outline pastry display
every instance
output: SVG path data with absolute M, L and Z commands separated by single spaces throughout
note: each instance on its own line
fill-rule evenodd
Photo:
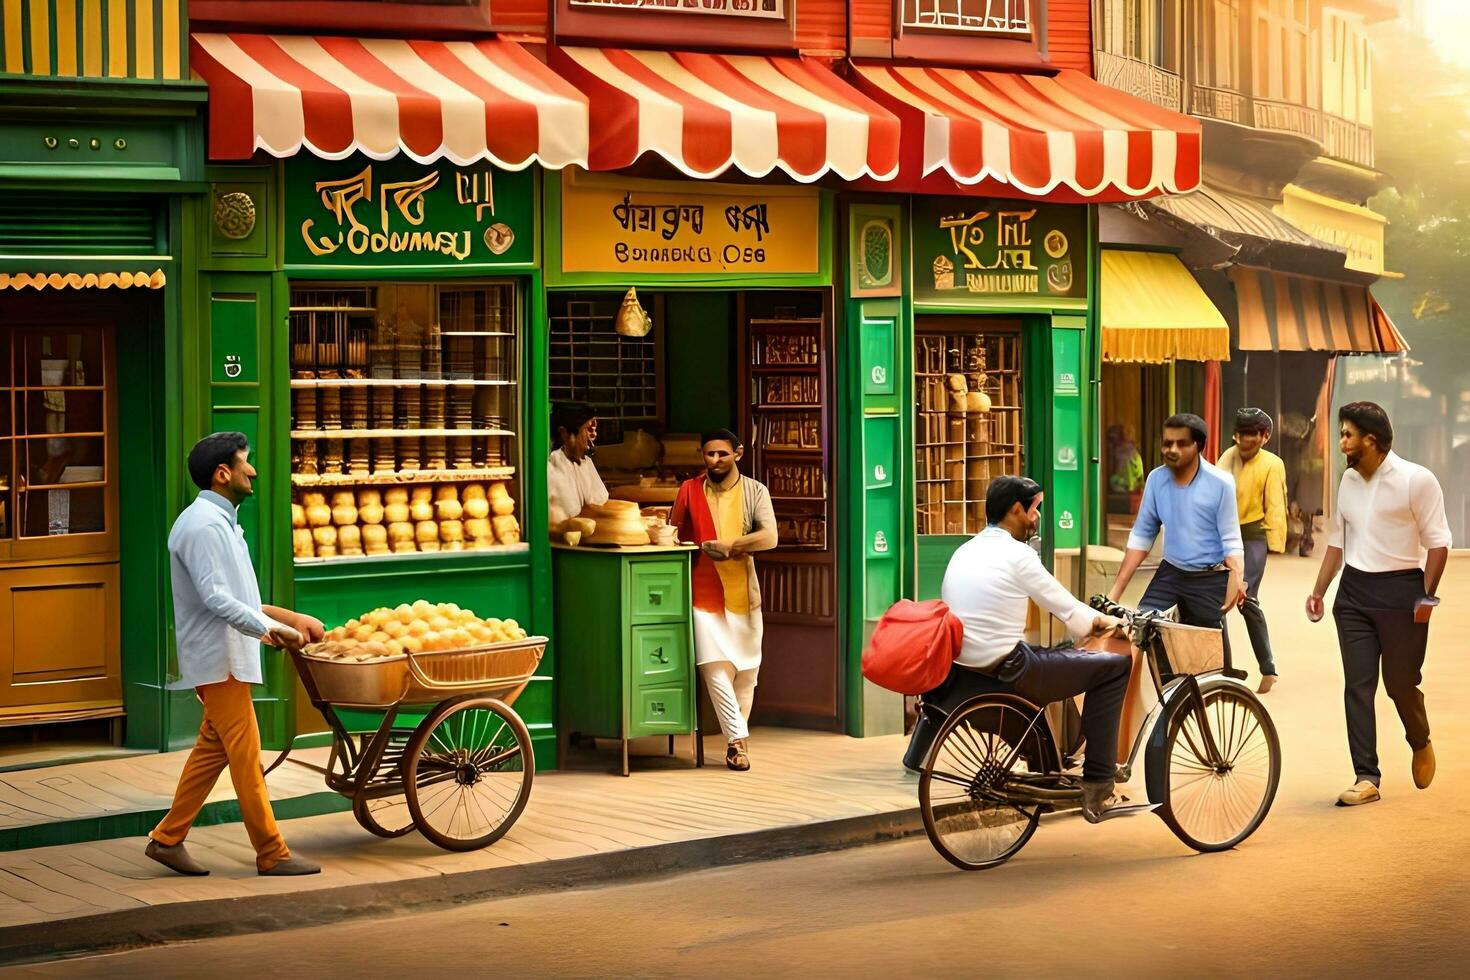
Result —
M 590 505 L 584 508 L 582 516 L 595 521 L 595 530 L 582 540 L 584 544 L 598 545 L 633 546 L 650 544 L 650 538 L 637 502 L 610 499 L 604 505 Z
M 412 653 L 435 653 L 520 642 L 528 636 L 515 619 L 483 619 L 453 603 L 433 604 L 421 599 L 411 604 L 374 610 L 328 631 L 322 642 L 308 646 L 303 653 L 310 657 L 341 662 L 366 663 Z
M 521 287 L 511 283 L 301 283 L 291 286 L 287 346 L 290 356 L 291 551 L 298 561 L 501 548 L 521 542 L 518 428 L 523 417 L 517 311 L 522 308 Z

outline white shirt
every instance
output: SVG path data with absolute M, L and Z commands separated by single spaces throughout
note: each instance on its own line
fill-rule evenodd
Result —
M 579 515 L 585 505 L 599 505 L 606 503 L 609 498 L 608 492 L 591 459 L 584 457 L 579 463 L 573 463 L 559 447 L 549 455 L 547 465 L 547 479 L 550 522 L 554 524 Z
M 1075 598 L 1043 565 L 1038 554 L 1001 527 L 991 525 L 961 546 L 949 560 L 940 595 L 964 626 L 962 647 L 956 663 L 985 670 L 1001 663 L 1024 638 L 1029 599 L 1064 623 L 1076 637 L 1089 632 L 1098 614 Z
M 234 678 L 245 683 L 262 684 L 259 638 L 280 625 L 263 613 L 258 583 L 234 504 L 214 491 L 202 491 L 175 521 L 168 540 L 180 680 L 167 685 L 171 689 L 193 688 Z
M 1431 470 L 1389 452 L 1368 481 L 1355 469 L 1350 468 L 1343 474 L 1328 544 L 1344 550 L 1345 564 L 1360 571 L 1371 573 L 1423 569 L 1427 549 L 1452 546 L 1452 537 L 1445 511 L 1442 490 Z

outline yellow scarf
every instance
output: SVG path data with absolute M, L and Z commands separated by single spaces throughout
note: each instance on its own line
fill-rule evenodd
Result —
M 742 478 L 731 488 L 723 492 L 717 491 L 712 482 L 706 479 L 704 491 L 720 541 L 732 541 L 744 535 L 744 484 Z M 713 563 L 724 589 L 726 611 L 738 614 L 749 613 L 750 603 L 748 575 L 749 561 L 742 557 Z

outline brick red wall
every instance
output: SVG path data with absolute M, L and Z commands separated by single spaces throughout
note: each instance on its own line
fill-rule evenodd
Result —
M 1074 69 L 1092 75 L 1091 0 L 1048 0 L 1048 44 L 1050 60 L 1056 67 Z

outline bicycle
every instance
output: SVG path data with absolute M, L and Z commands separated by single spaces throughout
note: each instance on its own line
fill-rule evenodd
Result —
M 1142 753 L 1148 804 L 1113 807 L 1109 817 L 1154 811 L 1183 843 L 1201 853 L 1229 850 L 1253 835 L 1268 814 L 1280 781 L 1281 752 L 1276 729 L 1262 703 L 1242 682 L 1246 674 L 1225 664 L 1221 631 L 1180 625 L 1163 613 L 1134 611 L 1098 596 L 1092 607 L 1123 620 L 1120 637 L 1127 637 L 1134 665 L 1120 722 L 1118 784 L 1129 782 Z M 955 708 L 941 726 L 920 772 L 919 797 L 924 829 L 937 852 L 964 871 L 994 868 L 1016 855 L 1034 835 L 1043 813 L 1081 808 L 1080 774 L 1064 767 L 1058 734 L 1045 709 L 1011 692 L 979 694 Z

